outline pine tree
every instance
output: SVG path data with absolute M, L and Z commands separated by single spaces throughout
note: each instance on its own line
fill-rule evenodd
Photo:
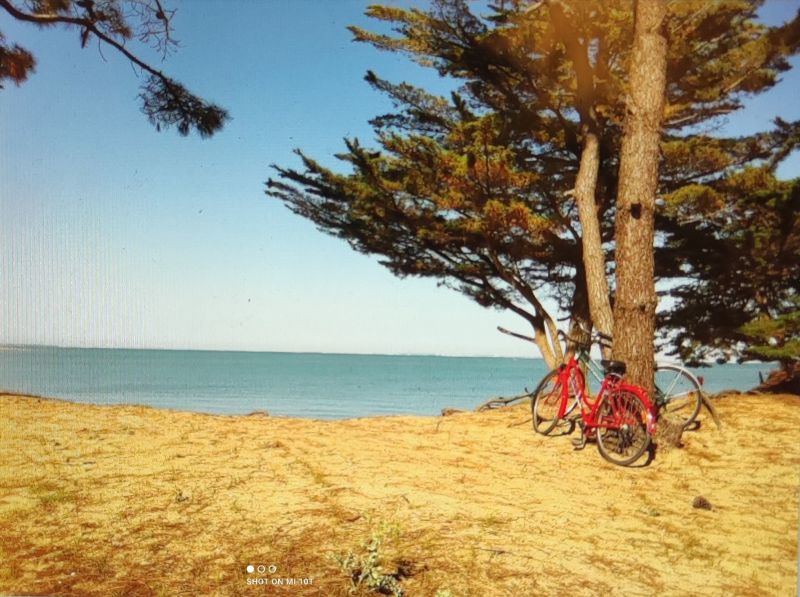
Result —
M 390 83 L 369 72 L 367 82 L 393 99 L 397 110 L 371 120 L 379 149 L 366 148 L 357 140 L 347 140 L 347 152 L 339 156 L 348 169 L 344 173 L 326 169 L 304 154 L 302 170 L 277 167 L 278 179 L 269 181 L 268 192 L 329 233 L 345 238 L 357 250 L 377 255 L 397 275 L 433 276 L 485 305 L 514 310 L 531 324 L 545 359 L 553 365 L 560 356 L 552 340 L 553 318 L 542 307 L 542 297 L 554 296 L 572 319 L 608 327 L 598 320 L 613 302 L 614 234 L 621 140 L 630 82 L 628 76 L 634 27 L 630 1 L 508 1 L 491 6 L 488 16 L 475 15 L 463 0 L 436 0 L 428 10 L 373 6 L 367 14 L 393 27 L 391 35 L 352 28 L 356 40 L 386 51 L 401 53 L 461 84 L 450 98 L 438 97 L 410 85 Z M 742 139 L 714 138 L 702 126 L 742 107 L 742 97 L 769 89 L 789 66 L 786 57 L 798 51 L 800 17 L 781 27 L 767 27 L 754 20 L 758 4 L 739 0 L 670 2 L 665 22 L 668 40 L 659 193 L 670 198 L 654 215 L 657 236 L 683 226 L 688 213 L 700 213 L 705 204 L 694 190 L 754 163 L 776 164 L 785 155 L 789 133 L 798 129 L 797 123 Z M 655 273 L 661 280 L 682 275 L 677 252 L 657 242 Z

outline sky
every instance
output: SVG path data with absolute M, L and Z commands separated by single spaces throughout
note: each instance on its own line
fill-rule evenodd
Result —
M 77 32 L 42 30 L 14 21 L 0 10 L 0 32 L 35 53 L 38 69 L 23 86 L 7 85 L 0 97 L 0 344 L 354 353 L 532 356 L 534 347 L 496 332 L 496 325 L 526 331 L 519 317 L 482 307 L 431 280 L 395 278 L 372 257 L 356 253 L 343 241 L 328 236 L 263 193 L 272 165 L 299 166 L 292 149 L 299 148 L 327 166 L 337 165 L 333 155 L 343 150 L 343 137 L 373 138 L 367 120 L 392 109 L 390 103 L 362 80 L 368 68 L 390 81 L 406 81 L 444 93 L 452 84 L 402 58 L 352 41 L 347 25 L 377 28 L 363 13 L 369 2 L 313 0 L 186 1 L 170 3 L 179 10 L 173 22 L 182 47 L 163 64 L 164 70 L 196 93 L 227 108 L 233 119 L 211 139 L 155 131 L 138 109 L 138 73 L 111 49 L 80 48 Z M 800 119 L 800 70 L 794 68 L 777 88 L 750 101 L 746 110 L 729 118 L 723 132 L 740 135 L 768 128 L 773 116 Z M 798 1 L 769 0 L 760 16 L 769 23 L 784 22 L 798 9 Z M 795 153 L 778 171 L 782 177 L 800 176 L 800 157 Z

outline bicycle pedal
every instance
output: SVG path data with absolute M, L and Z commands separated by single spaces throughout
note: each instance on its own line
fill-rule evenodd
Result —
M 575 451 L 582 450 L 586 445 L 586 437 L 582 434 L 581 438 L 579 439 L 572 439 L 571 442 Z

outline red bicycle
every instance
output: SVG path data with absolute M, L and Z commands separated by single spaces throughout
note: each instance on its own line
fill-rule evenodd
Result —
M 651 444 L 656 425 L 657 411 L 650 401 L 646 391 L 641 387 L 624 382 L 625 363 L 620 361 L 601 360 L 603 371 L 600 388 L 596 396 L 592 397 L 587 387 L 582 365 L 592 371 L 592 367 L 596 367 L 589 354 L 592 339 L 602 346 L 610 347 L 610 337 L 598 332 L 592 334 L 590 342 L 576 340 L 559 331 L 559 337 L 572 343 L 576 350 L 559 368 L 548 373 L 542 380 L 532 395 L 533 430 L 548 436 L 561 423 L 569 421 L 568 416 L 579 407 L 577 422 L 581 429 L 581 437 L 578 447 L 583 447 L 588 439 L 596 438 L 599 452 L 606 460 L 617 465 L 626 466 L 633 464 L 647 451 Z

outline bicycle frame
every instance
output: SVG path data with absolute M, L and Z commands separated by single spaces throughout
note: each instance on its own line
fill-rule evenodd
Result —
M 561 365 L 558 375 L 561 392 L 561 398 L 559 407 L 558 418 L 564 418 L 574 409 L 576 405 L 580 406 L 580 415 L 587 431 L 599 428 L 618 428 L 621 423 L 615 420 L 601 420 L 599 412 L 603 399 L 612 391 L 627 391 L 637 396 L 645 406 L 647 410 L 647 429 L 652 435 L 655 431 L 657 412 L 648 397 L 642 388 L 624 382 L 621 377 L 614 374 L 605 374 L 601 379 L 593 367 L 594 363 L 585 355 L 583 350 L 578 350 L 578 358 L 573 354 L 565 364 Z M 592 398 L 586 387 L 585 377 L 580 366 L 581 361 L 587 363 L 590 373 L 602 383 L 596 396 Z M 575 395 L 575 403 L 569 407 L 571 392 Z
M 561 389 L 561 395 L 557 419 L 563 419 L 579 404 L 581 411 L 581 418 L 587 429 L 608 428 L 619 428 L 622 423 L 616 420 L 608 423 L 599 420 L 599 410 L 604 398 L 615 391 L 629 392 L 637 397 L 645 407 L 647 412 L 646 428 L 649 434 L 655 434 L 658 412 L 645 390 L 639 386 L 625 383 L 621 376 L 603 371 L 591 358 L 588 346 L 580 340 L 576 340 L 559 331 L 558 337 L 575 345 L 575 352 L 571 353 L 567 362 L 561 365 L 558 372 L 558 382 Z M 579 363 L 584 363 L 590 374 L 602 384 L 593 400 L 586 388 L 586 380 Z M 533 338 L 507 330 L 498 326 L 500 332 L 535 343 Z M 598 332 L 597 342 L 604 346 L 610 347 L 610 336 Z M 574 404 L 568 407 L 570 395 L 570 381 L 575 383 L 574 393 L 576 400 Z

